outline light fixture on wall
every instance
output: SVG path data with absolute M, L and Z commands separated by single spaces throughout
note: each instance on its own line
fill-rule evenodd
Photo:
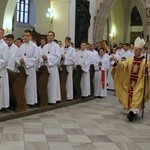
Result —
M 53 22 L 54 16 L 54 12 L 52 8 L 48 8 L 46 16 L 50 19 L 51 23 Z
M 111 37 L 114 41 L 114 39 L 116 36 L 117 35 L 113 32 L 108 35 Z
M 112 29 L 110 34 L 109 35 L 112 39 L 113 41 L 115 39 L 116 35 L 116 27 L 114 26 L 112 26 Z

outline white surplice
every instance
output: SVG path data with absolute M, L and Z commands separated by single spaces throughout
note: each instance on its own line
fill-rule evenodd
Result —
M 103 65 L 97 66 L 96 72 L 95 70 L 94 83 L 94 96 L 98 97 L 96 96 L 106 97 L 107 95 L 107 72 L 109 68 L 109 61 L 108 57 L 104 56 L 100 57 L 102 56 L 99 56 L 99 62 L 103 63 L 101 64 Z
M 40 66 L 41 60 L 41 58 L 43 49 L 40 45 L 37 50 L 38 59 L 36 65 L 36 70 L 37 72 Z
M 48 59 L 47 61 L 43 62 L 43 59 L 41 59 L 41 65 L 46 65 L 49 73 L 50 73 L 48 81 L 48 88 L 47 86 L 48 94 L 48 102 L 51 103 L 55 104 L 56 102 L 61 100 L 60 86 L 60 82 L 58 69 L 58 65 L 60 61 L 60 49 L 59 45 L 54 42 L 49 42 L 51 43 L 47 43 L 43 48 L 43 50 L 42 55 L 46 55 Z
M 66 82 L 67 100 L 69 100 L 73 99 L 73 70 L 75 63 L 77 59 L 77 54 L 74 48 L 70 46 L 71 47 L 65 48 L 62 49 L 62 53 L 65 57 L 64 61 L 63 62 L 64 66 L 65 64 L 68 72 L 68 74 Z
M 81 88 L 81 92 L 83 97 L 86 97 L 90 95 L 90 76 L 89 72 L 91 61 L 91 57 L 90 53 L 86 50 L 79 50 L 77 53 L 77 65 L 80 65 L 82 69 L 83 73 L 82 71 L 81 84 L 80 82 Z
M 6 43 L 5 43 L 3 39 L 1 39 L 0 42 L 0 78 L 1 76 L 0 81 L 0 110 L 1 108 L 5 108 L 9 107 L 9 88 L 8 73 L 6 68 L 8 64 L 8 55 L 9 57 L 8 47 Z
M 98 52 L 95 50 L 90 51 L 91 53 L 91 64 L 95 66 L 93 67 L 96 68 L 98 64 L 98 60 L 99 56 Z
M 39 56 L 38 51 L 39 50 L 36 44 L 30 41 L 31 42 L 22 44 L 18 50 L 18 52 L 16 57 L 16 61 L 19 66 L 20 64 L 20 59 L 23 58 L 25 62 L 25 64 L 23 66 L 25 69 L 27 76 L 28 74 L 27 78 L 24 93 L 25 91 L 26 104 L 33 105 L 37 103 L 37 88 L 36 71 L 36 67 L 38 59 Z
M 123 48 L 119 49 L 117 49 L 116 53 L 121 56 L 121 53 L 124 52 Z
M 122 51 L 120 54 L 121 59 L 122 58 L 125 57 L 127 59 L 134 56 L 134 53 L 132 53 L 128 50 L 129 51 Z
M 112 61 L 111 59 L 112 55 L 119 61 L 121 60 L 121 59 L 120 55 L 116 53 L 117 54 L 115 54 L 110 55 L 110 64 L 108 74 L 107 80 L 108 84 L 107 89 L 114 90 L 115 90 L 114 86 L 114 82 L 112 78 L 111 71 L 112 73 L 113 66 L 115 62 L 116 61 Z
M 9 50 L 9 59 L 8 63 L 7 68 L 8 69 L 12 71 L 17 72 L 18 71 L 15 59 L 16 59 L 16 55 L 18 50 L 18 47 L 14 44 L 12 44 L 9 48 L 8 52 Z

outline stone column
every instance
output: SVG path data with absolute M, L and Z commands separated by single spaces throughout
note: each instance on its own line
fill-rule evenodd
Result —
M 8 2 L 8 0 L 3 1 L 1 0 L 0 3 L 0 26 L 2 29 L 3 25 L 4 14 L 5 12 L 6 6 Z
M 150 7 L 149 5 L 146 9 L 147 21 L 147 26 L 148 30 L 147 31 L 147 43 L 150 50 Z

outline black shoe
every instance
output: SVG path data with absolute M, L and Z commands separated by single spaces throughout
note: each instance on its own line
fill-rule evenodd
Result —
M 49 106 L 57 104 L 55 103 L 48 103 Z
M 95 98 L 99 98 L 99 96 L 95 96 Z
M 131 110 L 127 116 L 128 119 L 131 123 L 133 121 L 136 115 L 137 114 L 134 114 Z
M 100 96 L 97 98 L 101 99 L 104 97 Z
M 89 96 L 82 96 L 81 99 L 85 99 Z
M 30 109 L 34 109 L 35 107 L 35 105 L 28 105 L 26 106 Z
M 4 113 L 8 113 L 10 111 L 6 108 L 2 108 L 1 111 Z

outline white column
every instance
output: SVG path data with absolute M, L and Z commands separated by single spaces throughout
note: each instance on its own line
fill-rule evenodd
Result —
M 76 12 L 75 14 L 76 10 L 76 0 L 70 0 L 69 15 L 69 35 L 71 38 L 73 43 L 75 43 L 75 20 Z

